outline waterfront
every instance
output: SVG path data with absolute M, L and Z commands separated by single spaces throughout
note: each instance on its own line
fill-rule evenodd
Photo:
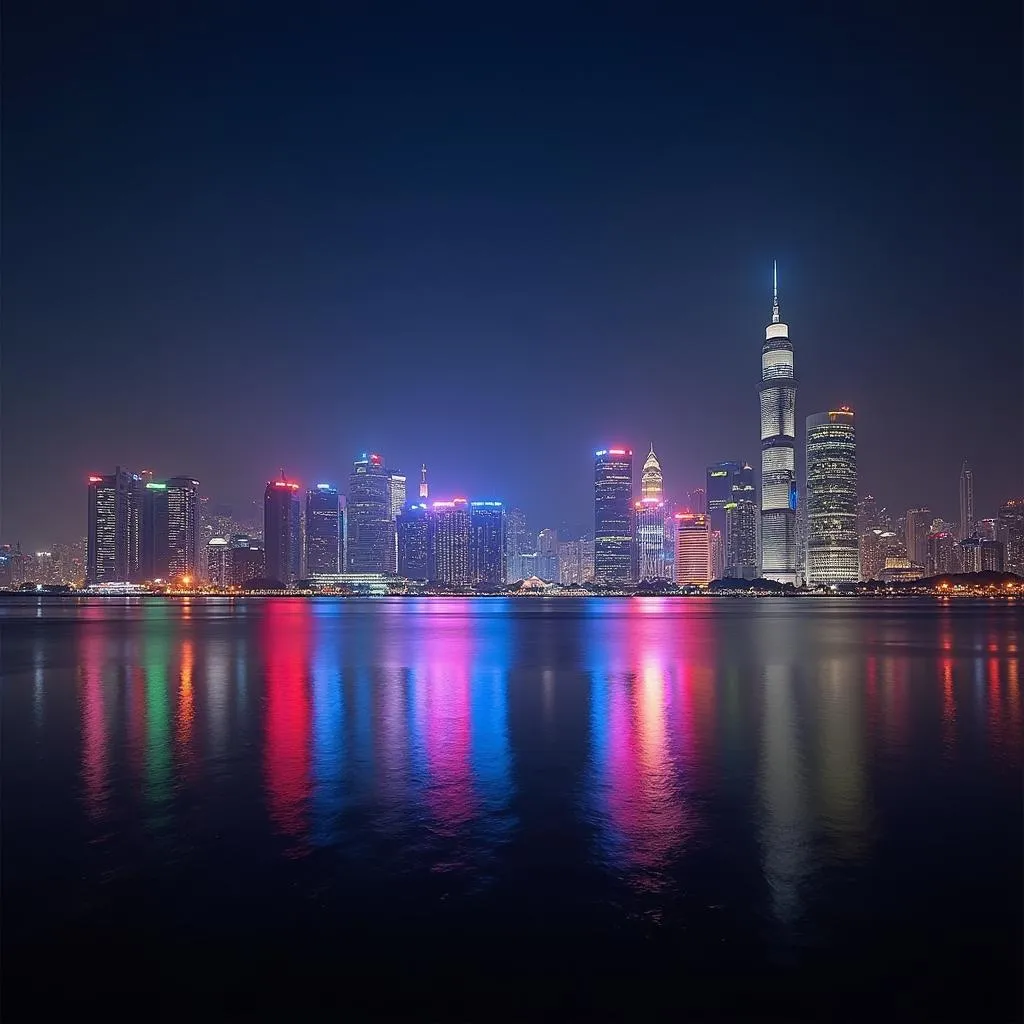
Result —
M 322 1009 L 491 1016 L 498 1010 L 668 1015 L 856 1019 L 1015 1019 L 1021 984 L 1022 610 L 1003 602 L 774 601 L 421 599 L 33 601 L 2 605 L 5 1017 L 141 1019 L 201 1011 L 210 1017 Z

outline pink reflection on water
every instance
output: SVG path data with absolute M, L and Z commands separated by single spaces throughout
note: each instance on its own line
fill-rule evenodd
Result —
M 193 684 L 194 662 L 194 650 L 192 641 L 188 639 L 182 641 L 181 662 L 179 671 L 178 704 L 176 718 L 176 733 L 177 759 L 180 766 L 189 774 L 194 766 L 194 752 L 192 748 L 194 717 L 195 713 Z
M 266 676 L 266 700 L 264 765 L 269 811 L 272 822 L 281 833 L 301 841 L 294 853 L 304 850 L 308 829 L 307 812 L 311 788 L 310 763 L 311 720 L 307 682 L 310 648 L 310 607 L 307 601 L 279 599 L 266 601 L 263 607 L 262 635 Z
M 706 683 L 706 674 L 693 661 L 699 629 L 707 624 L 697 616 L 672 614 L 658 607 L 664 602 L 645 601 L 616 622 L 600 622 L 593 638 L 595 663 L 607 665 L 609 670 L 595 673 L 592 683 L 591 719 L 594 775 L 593 794 L 606 853 L 629 872 L 631 885 L 655 893 L 670 883 L 662 870 L 693 834 L 696 823 L 687 795 L 703 768 L 703 756 L 698 748 L 704 743 L 715 696 L 710 686 L 693 687 L 695 673 Z
M 108 795 L 107 784 L 107 740 L 106 713 L 103 686 L 103 667 L 104 639 L 87 625 L 83 632 L 80 654 L 80 698 L 83 736 L 81 773 L 87 812 L 96 821 L 105 815 Z

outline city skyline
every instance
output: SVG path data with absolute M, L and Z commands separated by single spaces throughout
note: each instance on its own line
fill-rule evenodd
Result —
M 505 35 L 436 11 L 386 23 L 379 11 L 320 11 L 300 32 L 210 9 L 198 34 L 174 20 L 145 36 L 148 59 L 140 65 L 119 42 L 144 25 L 112 10 L 90 15 L 90 61 L 83 64 L 78 18 L 24 6 L 5 17 L 4 166 L 5 193 L 4 414 L 0 539 L 30 548 L 77 534 L 81 475 L 118 464 L 195 475 L 218 500 L 240 507 L 281 464 L 300 481 L 343 480 L 351 455 L 374 445 L 410 475 L 426 459 L 437 491 L 499 494 L 554 521 L 586 519 L 589 472 L 578 456 L 619 438 L 644 454 L 651 439 L 677 494 L 719 458 L 759 460 L 752 389 L 775 258 L 800 373 L 800 410 L 855 408 L 862 487 L 896 507 L 955 508 L 960 461 L 971 461 L 979 511 L 1024 490 L 1020 406 L 1022 380 L 1019 92 L 1009 79 L 1020 34 L 997 13 L 963 22 L 941 12 L 887 11 L 884 32 L 867 11 L 851 12 L 848 33 L 788 11 L 661 13 L 641 27 L 635 15 L 594 12 L 582 21 L 554 11 L 541 35 L 510 26 Z M 764 89 L 764 53 L 788 72 Z M 711 45 L 678 47 L 696 34 Z M 374 386 L 363 369 L 379 358 Z

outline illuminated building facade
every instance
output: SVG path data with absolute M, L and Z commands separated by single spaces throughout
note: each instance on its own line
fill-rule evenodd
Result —
M 671 575 L 665 561 L 665 503 L 655 498 L 646 498 L 634 503 L 633 519 L 635 540 L 634 546 L 635 560 L 634 578 L 639 581 L 668 579 Z
M 960 568 L 963 573 L 975 573 L 981 571 L 981 541 L 975 537 L 970 537 L 960 541 L 958 545 Z
M 997 539 L 1003 544 L 1005 571 L 1024 576 L 1024 496 L 1006 501 L 1000 508 L 997 517 Z
M 599 450 L 595 454 L 595 582 L 604 585 L 625 585 L 632 580 L 632 549 L 630 524 L 632 499 L 632 450 L 619 447 Z
M 499 501 L 478 500 L 470 502 L 469 578 L 471 583 L 478 586 L 497 586 L 505 583 L 507 570 L 506 547 L 506 515 L 503 503 Z
M 762 457 L 761 504 L 761 540 L 762 576 L 783 583 L 797 583 L 797 530 L 796 526 L 797 492 L 795 472 L 795 425 L 796 381 L 794 375 L 793 349 L 786 324 L 781 322 L 776 273 L 774 279 L 772 322 L 767 326 L 762 351 L 762 381 L 760 391 L 760 409 Z
M 88 583 L 125 582 L 134 575 L 136 568 L 130 556 L 132 544 L 131 531 L 131 520 L 135 512 L 133 492 L 133 474 L 117 466 L 115 473 L 105 475 L 93 474 L 88 477 L 87 535 L 87 556 L 86 579 Z
M 167 480 L 163 493 L 167 508 L 167 553 L 166 578 L 175 581 L 186 579 L 194 581 L 197 577 L 197 537 L 199 510 L 199 481 L 188 477 L 174 477 Z
M 706 514 L 707 510 L 707 493 L 705 487 L 698 487 L 688 492 L 687 497 L 687 508 L 692 512 L 699 514 Z
M 641 500 L 664 502 L 664 481 L 662 469 L 653 448 L 652 443 L 650 451 L 644 463 L 641 474 Z
M 706 586 L 712 579 L 710 524 L 706 514 L 686 513 L 676 513 L 676 543 L 675 582 L 681 586 Z
M 536 557 L 532 574 L 547 582 L 555 582 L 559 580 L 560 572 L 558 560 L 559 538 L 556 530 L 547 528 L 540 531 L 537 537 L 536 550 Z
M 226 587 L 232 584 L 232 549 L 227 538 L 218 536 L 210 539 L 207 545 L 206 556 L 206 578 L 209 583 L 218 586 Z
M 806 563 L 808 586 L 828 586 L 860 580 L 859 549 L 857 530 L 857 471 L 855 417 L 851 409 L 844 407 L 838 410 L 809 416 L 806 422 L 806 499 L 808 531 Z
M 928 540 L 928 555 L 926 568 L 928 575 L 939 575 L 957 572 L 960 567 L 954 553 L 955 540 L 952 533 L 944 531 L 930 534 Z
M 461 497 L 450 501 L 434 501 L 429 511 L 429 581 L 452 586 L 468 586 L 470 582 L 469 555 L 470 533 L 470 512 L 468 502 Z
M 960 504 L 959 537 L 962 541 L 974 537 L 975 519 L 973 483 L 973 473 L 966 459 L 962 463 L 960 478 Z
M 994 540 L 980 539 L 979 543 L 980 549 L 980 570 L 984 572 L 1005 572 L 1005 564 L 1003 544 Z
M 230 584 L 236 586 L 241 586 L 251 580 L 260 578 L 265 575 L 264 554 L 262 543 L 242 534 L 234 534 L 230 540 Z
M 410 580 L 425 581 L 429 578 L 429 526 L 428 507 L 425 501 L 407 503 L 398 517 L 397 528 L 398 550 L 398 575 Z
M 320 483 L 307 492 L 305 512 L 305 574 L 340 573 L 342 566 L 342 517 L 341 498 L 338 490 L 327 483 Z
M 733 501 L 733 484 L 740 471 L 740 463 L 731 461 L 717 463 L 706 468 L 706 503 L 711 532 L 719 534 L 717 557 L 715 549 L 716 543 L 712 538 L 713 554 L 713 578 L 722 578 L 725 570 L 725 555 L 727 530 L 726 525 L 726 506 Z
M 298 495 L 299 484 L 283 479 L 268 482 L 264 499 L 264 570 L 266 578 L 288 584 L 298 579 L 301 571 L 300 522 L 301 509 Z
M 393 570 L 397 570 L 397 520 L 406 502 L 407 479 L 405 475 L 391 470 L 388 474 L 390 504 L 392 523 L 392 543 L 394 551 L 394 563 Z
M 726 505 L 726 561 L 725 578 L 752 580 L 757 577 L 757 528 L 758 512 L 756 501 L 751 497 L 742 496 Z
M 522 509 L 514 508 L 508 512 L 506 550 L 507 567 L 506 572 L 506 582 L 517 582 L 532 574 L 532 562 L 530 573 L 524 572 L 523 557 L 534 553 L 534 543 L 529 534 L 526 514 Z
M 391 501 L 390 484 L 382 455 L 364 453 L 355 463 L 349 479 L 348 499 L 346 504 L 348 560 L 348 572 L 365 573 L 393 572 L 395 567 L 394 524 Z
M 907 510 L 905 521 L 905 541 L 907 553 L 912 562 L 923 567 L 927 565 L 928 537 L 931 530 L 932 516 L 931 510 L 923 508 Z

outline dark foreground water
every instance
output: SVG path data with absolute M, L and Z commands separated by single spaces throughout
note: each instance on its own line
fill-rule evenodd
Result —
M 3 1019 L 438 1019 L 648 1019 L 1015 1020 L 1020 1014 L 1022 939 L 1022 609 L 1011 605 L 758 600 L 322 600 L 0 604 L 3 717 Z

